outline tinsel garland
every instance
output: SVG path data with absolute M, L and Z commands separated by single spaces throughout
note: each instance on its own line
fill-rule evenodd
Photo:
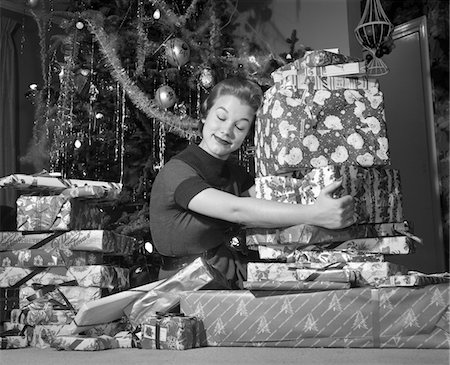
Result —
M 142 75 L 144 71 L 144 67 L 146 55 L 146 49 L 145 45 L 147 38 L 144 28 L 143 19 L 144 15 L 143 13 L 144 11 L 143 0 L 138 0 L 137 19 L 137 23 L 136 27 L 138 38 L 137 37 L 136 58 L 137 58 L 136 65 L 135 75 L 138 77 Z
M 132 103 L 149 117 L 154 118 L 167 125 L 168 130 L 185 138 L 192 139 L 198 136 L 197 127 L 197 121 L 187 115 L 181 116 L 177 116 L 170 112 L 161 110 L 153 99 L 151 99 L 133 82 L 125 70 L 122 68 L 120 60 L 117 55 L 114 46 L 115 42 L 113 37 L 109 37 L 100 25 L 101 19 L 98 12 L 86 11 L 80 14 L 87 24 L 90 31 L 96 38 L 106 62 L 109 66 L 111 70 L 111 74 L 115 81 L 119 82 L 126 92 Z
M 168 22 L 175 26 L 180 28 L 184 26 L 189 19 L 195 14 L 199 0 L 193 0 L 189 7 L 188 7 L 183 15 L 177 16 L 167 3 L 163 0 L 151 0 L 151 2 L 155 7 L 159 7 L 162 12 L 166 15 Z

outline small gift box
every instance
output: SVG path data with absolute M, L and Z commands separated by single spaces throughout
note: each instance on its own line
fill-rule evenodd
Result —
M 411 271 L 404 275 L 393 275 L 385 277 L 378 281 L 377 286 L 380 287 L 414 287 L 446 283 L 450 283 L 450 274 L 448 273 L 425 274 L 419 272 Z
M 158 315 L 146 319 L 146 322 L 142 324 L 141 329 L 142 338 L 141 341 L 141 345 L 142 349 L 156 349 L 183 350 L 198 347 L 198 325 L 197 318 L 193 316 L 185 316 L 181 314 L 167 314 L 162 316 Z
M 55 338 L 51 345 L 58 350 L 75 351 L 97 351 L 110 349 L 119 348 L 119 344 L 117 340 L 113 337 L 105 335 L 102 335 L 97 337 L 75 336 L 59 336 Z
M 1 350 L 8 349 L 16 349 L 28 347 L 29 343 L 28 344 L 28 339 L 26 336 L 14 335 L 12 336 L 1 336 L 0 339 L 0 348 Z
M 65 232 L 64 231 L 40 233 L 11 231 L 0 232 L 0 251 L 28 249 L 34 249 L 38 248 L 45 249 L 56 249 L 76 251 L 87 251 L 107 253 L 113 253 L 116 255 L 131 255 L 136 248 L 137 242 L 135 238 L 104 230 L 73 230 Z
M 359 285 L 367 285 L 378 286 L 379 283 L 383 283 L 389 276 L 396 275 L 406 274 L 408 270 L 405 266 L 389 262 L 348 262 L 345 264 L 345 268 L 356 271 L 360 273 L 359 281 Z
M 258 281 L 245 281 L 243 284 L 244 288 L 250 290 L 277 291 L 291 291 L 306 292 L 310 291 L 315 292 L 315 291 L 334 290 L 349 289 L 351 286 L 351 284 L 347 282 L 317 281 L 289 281 L 267 280 L 260 280 Z

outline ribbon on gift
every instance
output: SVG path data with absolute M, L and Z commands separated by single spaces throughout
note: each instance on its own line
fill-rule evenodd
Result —
M 77 284 L 76 280 L 57 285 L 55 284 L 44 285 L 36 283 L 30 284 L 36 292 L 26 298 L 30 302 L 29 305 L 35 301 L 41 298 L 54 291 L 57 291 L 62 298 L 65 304 L 63 304 L 52 298 L 48 300 L 52 305 L 57 307 L 57 309 L 69 310 L 76 314 L 76 310 L 64 294 L 59 288 L 59 286 L 71 286 Z

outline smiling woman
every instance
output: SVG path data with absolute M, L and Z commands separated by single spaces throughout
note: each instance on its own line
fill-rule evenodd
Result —
M 325 188 L 314 205 L 287 204 L 255 198 L 254 187 L 254 178 L 229 158 L 232 153 L 240 148 L 254 121 L 263 97 L 261 89 L 253 82 L 237 78 L 223 80 L 215 86 L 208 97 L 202 105 L 202 140 L 198 146 L 193 144 L 171 159 L 159 172 L 152 187 L 150 206 L 150 221 L 152 237 L 155 247 L 162 257 L 162 266 L 159 275 L 161 279 L 166 278 L 199 257 L 203 257 L 214 267 L 224 274 L 233 288 L 242 287 L 242 283 L 246 278 L 246 262 L 258 260 L 256 252 L 244 255 L 231 244 L 241 226 L 274 227 L 283 227 L 303 223 L 319 225 L 329 228 L 341 228 L 353 224 L 353 202 L 350 195 L 334 200 L 331 193 L 340 186 L 340 181 Z

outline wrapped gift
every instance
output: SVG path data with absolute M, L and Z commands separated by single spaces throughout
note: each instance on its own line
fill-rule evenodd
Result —
M 28 347 L 28 338 L 25 336 L 15 335 L 17 336 L 1 336 L 0 339 L 0 348 L 1 350 L 6 349 L 16 349 Z
M 19 309 L 34 309 L 38 310 L 43 309 L 44 304 L 51 302 L 53 303 L 53 309 L 74 309 L 77 311 L 86 303 L 99 299 L 107 295 L 106 290 L 98 287 L 92 287 L 47 285 L 45 286 L 24 286 L 20 287 L 19 296 Z
M 81 251 L 91 251 L 107 253 L 113 253 L 116 255 L 128 255 L 132 254 L 137 245 L 135 238 L 104 230 L 74 230 L 66 232 L 61 231 L 57 232 L 40 233 L 28 232 L 16 232 L 8 231 L 0 232 L 0 251 L 27 249 L 34 249 L 38 248 L 47 249 L 55 248 L 64 250 Z
M 68 283 L 69 282 L 75 285 L 85 287 L 95 287 L 115 289 L 125 289 L 129 287 L 128 269 L 101 265 L 88 265 L 86 266 L 59 267 L 37 268 L 31 269 L 27 268 L 11 267 L 0 267 L 0 287 L 10 287 L 16 285 L 21 281 L 21 285 L 30 285 L 34 283 L 44 285 Z
M 179 304 L 179 297 L 181 292 L 189 290 L 197 290 L 207 286 L 210 288 L 229 288 L 228 282 L 224 276 L 200 257 L 196 259 L 191 263 L 180 270 L 124 309 L 124 311 L 128 318 L 132 326 L 136 327 L 142 323 L 145 323 L 146 319 L 153 316 L 157 313 L 164 313 L 175 307 Z
M 394 275 L 405 274 L 408 272 L 408 268 L 402 265 L 390 262 L 384 261 L 386 262 L 348 262 L 345 264 L 345 268 L 351 270 L 358 271 L 360 274 L 358 282 L 359 286 L 366 285 L 378 286 L 378 284 L 384 282 L 387 277 Z
M 352 239 L 359 238 L 391 236 L 399 236 L 409 232 L 409 227 L 407 222 L 400 223 L 361 224 L 354 224 L 349 227 L 337 230 L 329 229 L 317 226 L 304 224 L 283 228 L 246 228 L 246 243 L 249 247 L 261 245 L 289 244 L 302 243 L 300 244 L 331 242 L 340 242 Z
M 246 290 L 234 291 L 212 291 L 206 290 L 184 293 L 180 302 L 180 309 L 187 315 L 197 316 L 203 322 L 204 332 L 200 335 L 205 337 L 208 346 L 256 346 L 279 347 L 327 347 L 440 348 L 450 348 L 449 333 L 437 326 L 449 307 L 450 289 L 446 283 L 413 289 L 405 288 L 395 288 L 377 289 L 368 287 L 345 290 L 325 291 L 306 293 L 277 293 L 251 292 Z
M 404 275 L 392 275 L 384 278 L 378 281 L 377 286 L 380 287 L 413 287 L 420 286 L 431 285 L 450 282 L 450 274 L 448 273 L 427 274 L 411 271 Z
M 75 315 L 74 311 L 68 310 L 55 310 L 49 302 L 48 305 L 44 306 L 38 309 L 30 308 L 32 309 L 13 309 L 11 312 L 11 322 L 15 323 L 19 323 L 27 325 L 33 326 L 41 324 L 66 324 L 71 323 Z
M 258 176 L 276 175 L 303 167 L 319 167 L 334 164 L 349 164 L 367 167 L 378 165 L 390 165 L 389 148 L 384 109 L 383 94 L 376 85 L 366 89 L 311 90 L 290 86 L 275 85 L 265 92 L 263 105 L 258 113 L 255 125 L 255 168 Z
M 162 316 L 155 316 L 147 318 L 141 327 L 141 332 L 142 336 L 141 341 L 141 345 L 142 349 L 156 349 L 183 350 L 198 347 L 199 340 L 197 336 L 199 329 L 197 318 L 193 316 L 185 316 L 181 314 L 169 314 Z
M 298 291 L 302 292 L 311 291 L 336 290 L 349 289 L 351 286 L 351 284 L 347 282 L 315 281 L 289 281 L 267 280 L 260 280 L 258 281 L 244 281 L 243 285 L 245 289 L 252 290 L 275 291 Z
M 55 194 L 59 194 L 68 189 L 72 189 L 72 191 L 77 191 L 76 187 L 82 193 L 84 189 L 90 189 L 90 187 L 102 188 L 105 191 L 116 196 L 122 191 L 122 184 L 118 183 L 110 182 L 86 180 L 58 178 L 42 175 L 13 174 L 2 178 L 0 178 L 0 188 L 8 187 L 23 191 L 26 190 L 34 192 L 50 192 Z
M 323 66 L 310 67 L 306 67 L 302 70 L 306 76 L 318 76 L 322 77 L 351 75 L 358 76 L 365 76 L 366 72 L 366 65 L 365 61 L 358 61 L 356 62 L 348 62 L 336 64 L 331 64 Z
M 332 165 L 313 169 L 300 179 L 287 176 L 266 176 L 255 179 L 255 193 L 257 198 L 296 204 L 313 204 L 324 187 L 338 180 L 342 180 L 342 187 L 335 192 L 335 196 L 352 195 L 354 202 L 355 216 L 358 223 L 381 223 L 400 222 L 404 221 L 400 178 L 399 171 L 395 169 L 376 167 L 366 168 L 358 166 L 346 165 Z
M 318 251 L 309 251 L 297 250 L 285 260 L 288 262 L 294 262 L 300 267 L 321 269 L 331 265 L 329 264 L 356 262 L 362 263 L 366 262 L 371 263 L 376 263 L 383 262 L 385 258 L 383 254 L 377 253 L 357 253 L 349 251 L 332 251 L 328 250 Z M 265 259 L 265 257 L 260 257 L 261 259 Z
M 341 268 L 337 269 L 332 268 L 324 270 L 314 269 L 305 269 L 299 268 L 296 264 L 272 262 L 249 262 L 247 265 L 247 281 L 262 281 L 266 280 L 279 281 L 319 281 L 340 282 L 354 284 L 359 280 L 357 273 L 357 271 L 344 269 Z
M 97 351 L 110 349 L 119 348 L 119 344 L 116 338 L 109 336 L 103 335 L 98 337 L 74 336 L 59 336 L 52 342 L 51 346 L 58 350 L 77 351 Z
M 359 61 L 356 58 L 333 52 L 326 50 L 313 50 L 305 53 L 304 60 L 306 66 L 311 67 L 324 66 L 328 65 Z
M 19 288 L 0 288 L 0 323 L 10 320 L 10 315 L 13 308 L 18 308 L 19 304 Z
M 16 200 L 17 210 L 17 231 L 37 231 L 87 229 L 101 229 L 106 223 L 106 215 L 103 210 L 99 207 L 97 202 L 93 202 L 88 200 L 74 199 L 62 195 L 54 196 L 28 196 L 22 195 Z
M 132 333 L 128 331 L 122 331 L 118 333 L 113 337 L 116 339 L 119 348 L 135 348 L 137 347 L 136 340 Z

